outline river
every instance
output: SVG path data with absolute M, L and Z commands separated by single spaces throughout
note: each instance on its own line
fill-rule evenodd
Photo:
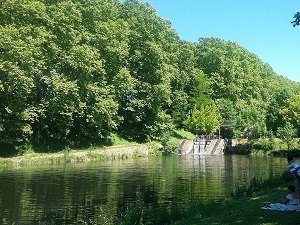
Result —
M 215 199 L 219 199 L 229 196 L 231 191 L 238 185 L 247 184 L 253 177 L 266 178 L 273 174 L 280 174 L 287 169 L 287 163 L 285 158 L 265 156 L 245 156 L 231 155 L 191 156 L 145 157 L 133 159 L 84 163 L 56 165 L 44 167 L 24 167 L 9 169 L 0 168 L 0 224 L 77 224 L 78 222 L 91 221 L 95 224 L 109 224 L 115 216 L 129 206 L 169 207 L 175 204 L 188 204 L 192 202 L 207 202 Z

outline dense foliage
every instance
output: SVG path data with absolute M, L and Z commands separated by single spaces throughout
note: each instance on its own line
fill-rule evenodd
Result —
M 290 22 L 292 23 L 294 27 L 297 26 L 299 26 L 300 24 L 300 12 L 298 12 L 294 15 L 293 19 L 294 17 L 294 21 Z
M 0 0 L 0 145 L 17 147 L 30 146 L 39 147 L 45 151 L 69 147 L 87 146 L 93 144 L 107 143 L 112 135 L 117 134 L 127 139 L 140 141 L 159 140 L 172 131 L 175 127 L 182 128 L 198 133 L 214 132 L 223 121 L 233 121 L 236 126 L 230 135 L 240 135 L 243 131 L 249 136 L 259 136 L 271 132 L 276 133 L 278 128 L 288 122 L 292 125 L 299 125 L 299 118 L 289 111 L 290 106 L 296 113 L 299 96 L 293 97 L 300 89 L 300 85 L 274 73 L 270 66 L 236 43 L 215 38 L 200 38 L 198 44 L 179 39 L 170 22 L 159 17 L 151 5 L 134 0 L 128 0 L 122 3 L 118 0 Z

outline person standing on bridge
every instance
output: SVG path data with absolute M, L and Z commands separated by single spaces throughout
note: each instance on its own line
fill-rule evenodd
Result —
M 290 155 L 288 155 L 287 159 L 288 163 L 288 167 L 289 171 L 293 174 L 295 178 L 295 182 L 296 192 L 299 196 L 300 194 L 300 163 L 293 160 L 293 157 Z

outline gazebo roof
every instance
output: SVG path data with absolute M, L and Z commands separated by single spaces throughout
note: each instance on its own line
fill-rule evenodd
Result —
M 221 127 L 230 127 L 234 125 L 235 124 L 231 121 L 226 121 L 219 126 Z

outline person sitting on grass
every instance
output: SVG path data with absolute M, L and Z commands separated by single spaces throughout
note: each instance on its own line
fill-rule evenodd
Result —
M 296 188 L 294 185 L 289 185 L 288 188 L 288 195 L 284 198 L 282 200 L 283 203 L 265 204 L 263 204 L 262 209 L 274 210 L 287 211 L 296 211 L 300 210 L 299 199 L 300 199 L 299 195 L 295 192 Z

